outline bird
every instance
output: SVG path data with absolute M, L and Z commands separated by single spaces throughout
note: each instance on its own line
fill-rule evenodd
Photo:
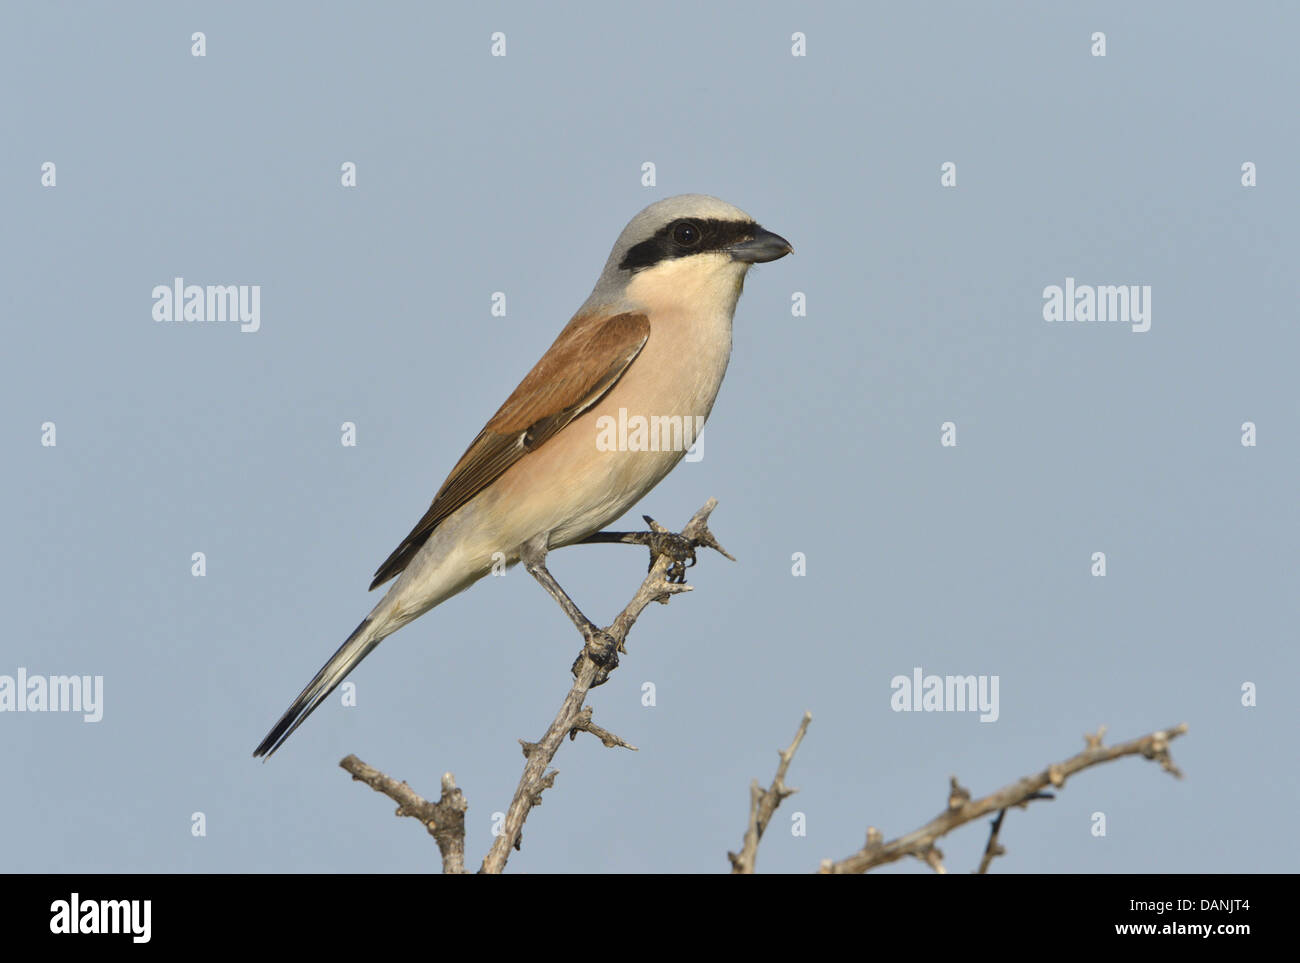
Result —
M 684 194 L 658 200 L 636 214 L 619 235 L 590 295 L 453 467 L 425 514 L 376 571 L 370 590 L 394 580 L 386 593 L 287 709 L 253 753 L 266 761 L 380 641 L 488 574 L 503 557 L 508 566 L 521 562 L 549 591 L 563 594 L 544 567 L 548 551 L 581 542 L 624 514 L 675 467 L 689 446 L 675 443 L 644 451 L 639 443 L 609 444 L 611 419 L 688 417 L 701 426 L 714 405 L 731 354 L 733 317 L 749 267 L 793 253 L 791 244 L 733 205 L 707 194 Z

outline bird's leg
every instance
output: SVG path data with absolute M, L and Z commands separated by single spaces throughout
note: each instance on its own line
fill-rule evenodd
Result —
M 547 553 L 547 538 L 544 534 L 531 540 L 520 547 L 520 558 L 525 568 L 561 607 L 581 633 L 585 641 L 584 654 L 597 666 L 597 674 L 592 687 L 602 684 L 608 679 L 609 672 L 618 665 L 617 644 L 613 638 L 598 627 L 586 617 L 550 573 L 545 564 Z M 573 665 L 573 672 L 576 677 L 583 655 Z
M 671 562 L 665 574 L 666 579 L 671 583 L 683 584 L 686 578 L 686 569 L 696 564 L 695 548 L 705 544 L 715 548 L 727 557 L 735 560 L 713 540 L 697 542 L 668 530 L 648 516 L 642 516 L 651 530 L 646 532 L 598 532 L 581 540 L 578 544 L 593 543 L 620 543 L 645 545 L 649 548 L 651 569 L 659 556 L 667 556 Z

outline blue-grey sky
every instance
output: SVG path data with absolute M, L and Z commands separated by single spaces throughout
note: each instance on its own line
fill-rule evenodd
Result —
M 1284 4 L 665 4 L 643 5 L 224 4 L 8 5 L 0 35 L 4 496 L 2 675 L 102 675 L 102 720 L 66 712 L 0 712 L 6 871 L 422 871 L 439 866 L 424 831 L 336 766 L 350 752 L 433 797 L 446 769 L 468 794 L 468 856 L 477 866 L 523 766 L 517 739 L 537 739 L 560 705 L 581 640 L 523 570 L 485 580 L 391 637 L 354 672 L 356 707 L 332 697 L 265 766 L 250 751 L 376 599 L 365 587 L 469 442 L 586 296 L 623 224 L 649 202 L 684 191 L 718 194 L 793 241 L 796 255 L 752 270 L 736 315 L 733 358 L 696 463 L 683 463 L 617 527 L 649 514 L 676 528 L 710 495 L 720 499 L 712 527 L 738 563 L 707 554 L 690 574 L 697 591 L 644 613 L 614 679 L 590 695 L 597 720 L 641 748 L 614 752 L 585 737 L 560 749 L 557 783 L 528 821 L 513 871 L 725 871 L 746 825 L 749 781 L 768 782 L 805 709 L 815 716 L 758 859 L 760 871 L 805 871 L 858 849 L 870 824 L 894 838 L 941 810 L 950 773 L 979 795 L 1074 753 L 1100 723 L 1114 742 L 1187 721 L 1174 750 L 1184 781 L 1133 758 L 1075 776 L 1057 800 L 1008 814 L 998 871 L 1160 872 L 1290 870 L 1294 862 L 1297 577 L 1296 226 L 1296 7 Z M 629 600 L 646 567 L 642 549 L 588 545 L 555 552 L 551 569 L 591 617 L 604 624 Z M 154 321 L 153 288 L 185 283 L 260 285 L 260 326 Z M 923 673 L 998 677 L 998 720 L 967 712 L 894 712 L 891 679 Z M 1149 284 L 1150 325 L 1044 320 L 1044 288 Z M 950 871 L 974 868 L 987 836 L 982 822 L 943 840 Z

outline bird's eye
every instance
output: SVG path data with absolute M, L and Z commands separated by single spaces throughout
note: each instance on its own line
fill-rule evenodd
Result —
M 697 225 L 688 221 L 681 221 L 674 227 L 673 234 L 674 240 L 677 244 L 688 247 L 693 246 L 701 240 L 702 233 Z

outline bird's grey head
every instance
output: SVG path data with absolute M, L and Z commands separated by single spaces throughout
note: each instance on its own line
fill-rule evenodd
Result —
M 717 260 L 733 262 L 743 269 L 753 264 L 777 259 L 794 250 L 785 239 L 761 227 L 747 213 L 715 197 L 702 194 L 683 194 L 657 201 L 639 212 L 625 227 L 616 242 L 588 303 L 613 302 L 625 290 L 634 275 L 669 261 L 703 255 L 721 256 Z

